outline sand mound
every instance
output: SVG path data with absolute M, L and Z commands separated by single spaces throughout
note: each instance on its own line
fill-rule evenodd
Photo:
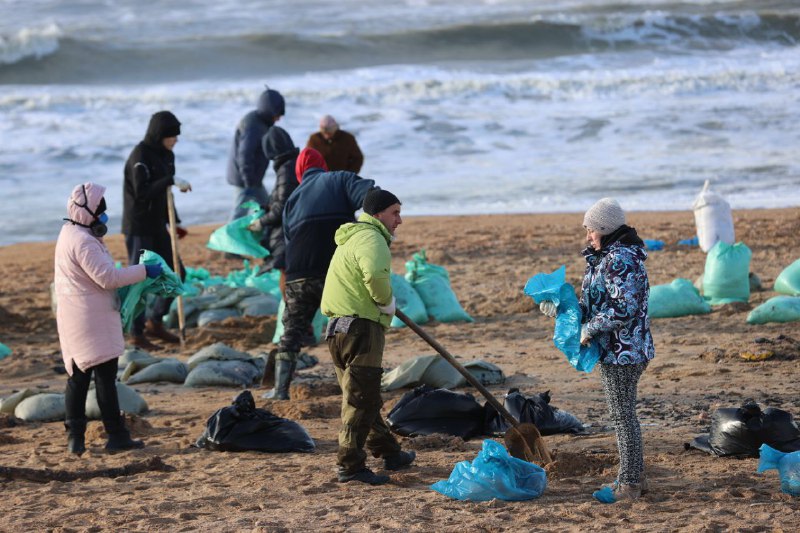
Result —
M 421 436 L 405 439 L 404 443 L 404 447 L 418 451 L 423 450 L 430 450 L 432 449 L 446 451 L 466 451 L 468 447 L 464 440 L 460 437 L 443 434 L 430 434 L 432 435 Z
M 231 317 L 224 320 L 207 325 L 201 328 L 187 329 L 187 336 L 185 348 L 189 350 L 197 350 L 217 342 L 221 342 L 238 350 L 249 351 L 262 347 L 270 343 L 274 334 L 276 322 L 275 317 Z
M 597 476 L 603 473 L 607 469 L 616 465 L 619 459 L 614 455 L 605 453 L 589 454 L 584 452 L 578 453 L 554 450 L 552 453 L 555 461 L 543 467 L 547 473 L 548 478 L 561 479 L 570 477 L 591 476 Z
M 332 396 L 341 396 L 341 390 L 338 383 L 330 381 L 304 381 L 292 383 L 290 387 L 290 397 L 295 400 L 300 400 L 318 398 Z
M 294 398 L 289 401 L 268 401 L 261 407 L 279 416 L 293 420 L 314 419 L 333 419 L 340 417 L 341 405 L 341 401 L 337 399 L 333 399 L 325 401 L 301 401 Z
M 134 415 L 124 414 L 126 428 L 130 431 L 132 438 L 141 437 L 153 433 L 153 427 L 148 421 L 141 417 Z M 95 441 L 105 440 L 107 436 L 104 429 L 102 422 L 90 422 L 87 427 L 86 436 L 86 442 L 89 443 Z
M 789 336 L 781 334 L 772 338 L 766 337 L 758 337 L 749 342 L 727 342 L 715 347 L 711 347 L 700 354 L 700 358 L 714 361 L 727 360 L 736 360 L 746 362 L 752 362 L 768 360 L 794 360 L 800 358 L 800 342 Z

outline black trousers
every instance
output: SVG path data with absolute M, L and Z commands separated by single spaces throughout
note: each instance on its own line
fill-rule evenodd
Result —
M 85 419 L 85 406 L 92 375 L 94 373 L 96 386 L 97 398 L 103 421 L 113 421 L 119 419 L 120 411 L 116 385 L 116 381 L 118 366 L 118 357 L 88 369 L 85 372 L 81 371 L 73 361 L 73 374 L 68 378 L 65 394 L 66 420 L 80 420 Z
M 140 256 L 142 250 L 149 250 L 159 254 L 173 270 L 177 272 L 173 263 L 171 240 L 169 233 L 165 230 L 157 235 L 125 235 L 125 242 L 128 253 L 128 265 L 138 264 Z M 152 306 L 133 320 L 132 334 L 138 336 L 143 334 L 146 319 L 160 322 L 169 311 L 173 298 L 156 297 Z M 185 270 L 181 261 L 179 274 L 181 279 L 185 279 Z

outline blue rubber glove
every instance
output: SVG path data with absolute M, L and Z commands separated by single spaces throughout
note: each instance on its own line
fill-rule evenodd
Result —
M 153 279 L 158 277 L 162 274 L 163 270 L 162 266 L 159 264 L 145 264 L 146 273 L 146 277 Z

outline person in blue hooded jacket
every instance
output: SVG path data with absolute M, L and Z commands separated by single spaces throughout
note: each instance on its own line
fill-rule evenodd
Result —
M 240 120 L 235 132 L 229 156 L 227 170 L 227 182 L 237 189 L 236 201 L 231 219 L 239 218 L 247 214 L 247 210 L 240 207 L 242 203 L 252 200 L 261 205 L 268 205 L 270 195 L 262 182 L 269 163 L 262 147 L 262 140 L 271 128 L 285 113 L 285 103 L 281 93 L 272 89 L 267 89 L 260 95 L 256 109 L 248 113 Z
M 647 487 L 644 474 L 643 440 L 636 410 L 637 387 L 640 378 L 655 353 L 648 314 L 649 282 L 644 263 L 647 257 L 643 241 L 639 238 L 635 229 L 625 224 L 625 214 L 617 201 L 611 198 L 602 198 L 586 212 L 584 220 L 589 246 L 582 252 L 587 261 L 580 302 L 583 319 L 580 344 L 587 344 L 594 338 L 600 349 L 600 361 L 601 380 L 610 415 L 615 427 L 620 463 L 617 479 L 608 486 L 615 500 L 638 498 Z

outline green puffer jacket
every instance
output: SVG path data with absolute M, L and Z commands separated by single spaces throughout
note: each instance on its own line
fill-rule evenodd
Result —
M 391 235 L 382 223 L 373 217 L 365 213 L 360 215 L 357 223 L 345 223 L 336 231 L 335 240 L 337 247 L 328 269 L 321 304 L 321 310 L 327 317 L 356 316 L 377 322 L 387 328 L 390 324 L 392 316 L 379 312 L 378 305 L 387 305 L 392 301 L 391 272 L 391 255 L 389 249 Z

